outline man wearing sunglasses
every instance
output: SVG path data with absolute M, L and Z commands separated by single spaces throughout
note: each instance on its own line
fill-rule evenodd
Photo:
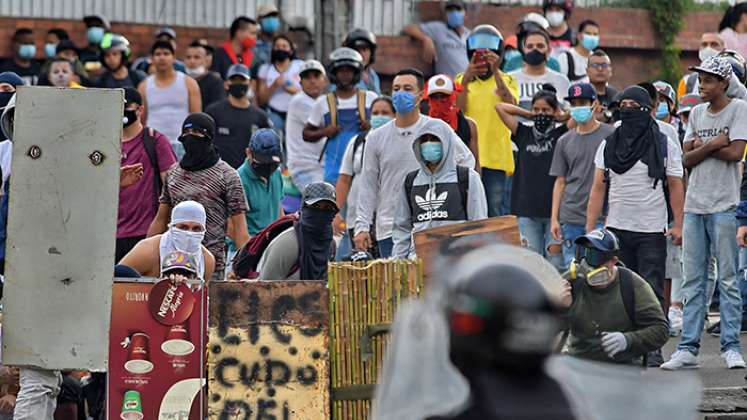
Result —
M 634 272 L 618 265 L 619 241 L 613 233 L 605 229 L 596 229 L 576 239 L 577 253 L 570 270 L 563 276 L 569 281 L 571 298 L 568 316 L 570 334 L 568 354 L 582 358 L 613 363 L 638 364 L 643 356 L 662 347 L 668 339 L 668 326 L 662 310 L 656 297 L 648 283 Z
M 612 115 L 607 113 L 608 107 L 620 91 L 609 84 L 612 74 L 612 67 L 611 60 L 607 53 L 600 49 L 596 49 L 588 59 L 588 63 L 586 71 L 590 82 L 594 87 L 596 91 L 598 101 L 600 105 L 599 113 L 594 116 L 598 121 L 609 123 Z

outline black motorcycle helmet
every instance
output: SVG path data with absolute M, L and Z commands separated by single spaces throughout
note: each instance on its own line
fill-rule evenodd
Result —
M 368 30 L 360 28 L 356 28 L 348 33 L 343 42 L 343 47 L 350 48 L 356 50 L 362 46 L 368 47 L 371 51 L 371 56 L 369 65 L 375 63 L 377 45 L 376 41 L 376 37 L 374 33 Z
M 352 84 L 357 85 L 360 81 L 363 68 L 363 60 L 361 55 L 353 49 L 346 47 L 343 47 L 336 49 L 330 54 L 327 75 L 331 83 L 337 84 L 336 72 L 339 68 L 347 66 L 353 68 L 355 72 L 354 78 Z

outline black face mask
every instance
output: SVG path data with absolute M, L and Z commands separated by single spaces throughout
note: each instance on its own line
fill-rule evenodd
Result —
M 534 128 L 541 133 L 546 133 L 552 125 L 554 121 L 551 115 L 544 114 L 540 113 L 533 116 L 532 119 L 534 123 Z
M 128 127 L 133 124 L 137 121 L 137 114 L 135 110 L 125 110 L 124 113 L 123 123 L 123 127 Z
M 271 52 L 271 62 L 274 62 L 283 61 L 287 59 L 291 58 L 292 54 L 291 52 L 285 50 L 281 50 L 273 49 Z
M 12 96 L 13 96 L 15 92 L 0 92 L 0 108 L 4 108 L 10 100 Z
M 327 273 L 327 266 L 331 253 L 330 247 L 333 237 L 332 222 L 337 212 L 336 210 L 326 210 L 309 207 L 303 207 L 300 213 L 300 218 L 299 222 L 296 226 L 296 231 L 298 238 L 300 254 L 299 256 L 300 274 L 300 278 L 304 279 L 315 280 L 326 279 Z
M 220 159 L 213 145 L 212 141 L 204 137 L 200 137 L 190 134 L 179 136 L 178 140 L 184 145 L 185 153 L 180 162 L 180 166 L 187 171 L 196 171 L 212 167 Z
M 248 85 L 236 83 L 231 83 L 233 84 L 229 84 L 228 92 L 233 98 L 240 99 L 246 97 L 249 87 Z
M 279 165 L 278 163 L 260 163 L 252 161 L 250 165 L 253 171 L 258 175 L 263 178 L 268 179 L 277 169 Z
M 652 118 L 649 112 L 638 108 L 622 108 L 620 111 L 620 118 L 622 123 L 634 130 L 641 130 L 647 126 Z
M 533 50 L 528 53 L 524 54 L 524 60 L 527 64 L 532 65 L 539 65 L 545 62 L 546 58 L 545 54 L 537 50 Z

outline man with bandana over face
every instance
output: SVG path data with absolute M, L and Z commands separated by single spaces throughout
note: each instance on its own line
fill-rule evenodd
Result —
M 216 50 L 213 60 L 211 70 L 220 74 L 222 78 L 226 79 L 229 67 L 235 64 L 243 64 L 250 68 L 254 59 L 254 53 L 257 40 L 257 23 L 254 19 L 244 16 L 238 16 L 232 23 L 229 30 L 229 37 L 220 48 Z
M 455 132 L 470 150 L 474 156 L 476 161 L 475 170 L 480 171 L 480 166 L 478 140 L 478 128 L 475 120 L 467 116 L 457 107 L 457 95 L 462 89 L 461 85 L 456 85 L 448 76 L 442 74 L 431 77 L 428 81 L 427 90 L 425 93 L 427 97 L 428 115 L 434 118 L 440 119 L 450 125 Z
M 213 142 L 215 135 L 215 121 L 206 113 L 193 113 L 186 118 L 182 126 L 182 133 L 178 140 L 184 145 L 185 154 L 181 161 L 168 172 L 164 186 L 157 215 L 149 229 L 148 235 L 152 236 L 167 231 L 170 210 L 180 202 L 193 200 L 203 205 L 207 214 L 205 228 L 204 244 L 215 257 L 216 266 L 213 278 L 217 280 L 223 280 L 226 257 L 225 237 L 228 236 L 240 249 L 249 239 L 245 217 L 247 206 L 244 193 L 239 176 L 236 171 L 220 158 Z
M 339 210 L 336 204 L 336 195 L 334 186 L 325 182 L 316 182 L 308 185 L 304 191 L 302 199 L 303 206 L 300 212 L 298 223 L 278 235 L 269 243 L 257 265 L 260 280 L 281 280 L 285 279 L 318 280 L 327 280 L 327 264 L 333 255 L 333 234 L 332 221 Z

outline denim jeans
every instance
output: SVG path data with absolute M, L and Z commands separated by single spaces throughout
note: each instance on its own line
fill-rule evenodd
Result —
M 610 228 L 609 230 L 617 235 L 620 245 L 619 258 L 625 266 L 635 272 L 648 282 L 652 288 L 664 312 L 664 283 L 667 251 L 666 236 L 662 233 L 642 233 Z
M 391 257 L 393 248 L 393 239 L 391 237 L 376 241 L 378 245 L 380 256 L 382 258 L 387 258 Z
M 671 281 L 671 289 L 670 298 L 671 302 L 677 302 L 681 303 L 683 299 L 682 296 L 682 247 L 673 244 L 671 237 L 667 237 L 667 261 L 665 278 L 670 279 Z
M 511 200 L 512 190 L 513 176 L 507 176 L 505 180 L 503 195 L 501 205 L 499 212 L 500 216 L 511 214 Z
M 484 186 L 488 207 L 488 217 L 492 217 L 501 216 L 500 212 L 503 200 L 503 194 L 506 183 L 506 175 L 504 171 L 485 168 L 482 168 L 482 181 Z
M 742 298 L 742 309 L 743 319 L 747 311 L 747 248 L 739 248 L 738 255 L 739 260 L 738 269 L 738 277 L 740 293 Z
M 335 261 L 343 261 L 344 258 L 349 257 L 353 249 L 352 239 L 351 239 L 347 230 L 346 230 L 343 235 L 337 247 L 335 258 Z
M 562 253 L 550 254 L 548 247 L 551 245 L 560 245 L 560 243 L 552 238 L 550 226 L 550 218 L 544 218 L 518 217 L 518 224 L 522 242 L 524 243 L 525 247 L 545 257 L 556 269 L 560 270 L 563 265 L 563 258 Z
M 53 420 L 62 379 L 60 371 L 46 370 L 39 368 L 22 368 L 20 370 L 20 390 L 17 397 L 14 412 L 14 420 Z
M 737 226 L 734 211 L 711 214 L 699 214 L 685 213 L 683 229 L 683 280 L 682 291 L 684 296 L 682 337 L 677 349 L 687 350 L 696 355 L 699 351 L 701 334 L 703 329 L 707 298 L 706 293 L 708 275 L 709 249 L 714 244 L 712 251 L 718 262 L 718 277 L 717 282 L 720 292 L 721 342 L 721 353 L 729 350 L 742 351 L 739 339 L 742 316 L 742 302 L 737 280 L 737 256 L 736 233 Z

